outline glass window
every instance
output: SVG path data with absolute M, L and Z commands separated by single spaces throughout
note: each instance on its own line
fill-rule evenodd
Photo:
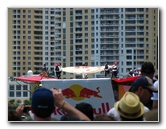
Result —
M 23 92 L 23 97 L 28 97 L 28 92 Z
M 16 97 L 21 97 L 21 92 L 16 92 Z
M 14 90 L 14 85 L 10 85 L 9 88 L 10 90 Z
M 12 91 L 9 92 L 9 97 L 14 97 L 14 92 Z
M 16 90 L 21 90 L 21 86 L 20 85 L 16 85 Z

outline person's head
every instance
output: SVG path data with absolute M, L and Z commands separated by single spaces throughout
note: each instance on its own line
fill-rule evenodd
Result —
M 102 115 L 96 115 L 94 119 L 94 121 L 116 121 L 113 116 L 109 116 L 105 114 L 100 114 Z
M 121 117 L 123 122 L 123 120 L 126 121 L 139 121 L 137 120 L 141 121 L 143 120 L 144 108 L 144 106 L 137 95 L 131 92 L 126 92 L 121 99 L 114 104 L 114 108 L 115 108 Z
M 75 118 L 69 115 L 70 114 L 67 114 L 63 115 L 60 119 L 60 121 L 83 121 L 78 118 Z
M 8 109 L 8 121 L 21 121 L 22 119 L 21 118 L 15 110 L 12 110 Z
M 94 117 L 93 108 L 91 104 L 84 102 L 80 102 L 82 103 L 76 104 L 75 108 L 82 112 L 83 113 L 88 117 L 89 117 L 90 120 L 93 120 Z
M 149 77 L 145 76 L 142 76 L 140 77 L 134 81 L 129 91 L 134 93 L 138 95 L 142 103 L 145 105 L 149 102 L 152 96 L 152 92 L 158 92 L 158 89 L 157 88 L 153 86 L 153 82 Z
M 53 113 L 55 109 L 54 98 L 52 93 L 49 89 L 45 88 L 40 88 L 34 91 L 36 92 L 33 93 L 32 100 L 32 111 L 37 117 L 45 119 L 43 118 L 47 118 L 50 117 L 52 113 Z
M 117 65 L 118 63 L 119 62 L 114 62 L 114 65 Z
M 152 80 L 155 72 L 154 64 L 153 66 L 152 62 L 144 62 L 141 67 L 141 75 L 150 77 Z

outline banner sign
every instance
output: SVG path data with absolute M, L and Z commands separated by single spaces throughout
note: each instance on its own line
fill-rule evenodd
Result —
M 105 114 L 114 106 L 115 101 L 112 87 L 111 80 L 108 78 L 95 78 L 91 79 L 68 79 L 50 80 L 42 80 L 41 82 L 43 87 L 50 89 L 52 88 L 61 89 L 66 101 L 70 103 L 71 105 L 75 107 L 75 105 L 82 102 L 86 102 L 92 105 L 92 106 L 94 110 L 94 115 Z M 53 114 L 52 115 L 53 118 L 59 119 L 66 113 L 60 109 L 57 106 Z

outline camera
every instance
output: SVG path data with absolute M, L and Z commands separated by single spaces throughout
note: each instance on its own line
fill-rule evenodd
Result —
M 30 107 L 29 106 L 25 106 L 23 110 L 23 113 L 28 113 L 30 111 Z

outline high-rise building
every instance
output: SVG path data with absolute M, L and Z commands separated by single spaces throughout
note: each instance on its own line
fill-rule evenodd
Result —
M 107 60 L 111 66 L 117 60 L 119 67 L 119 75 L 126 75 L 129 71 L 129 69 L 136 67 L 140 67 L 144 61 L 151 61 L 157 69 L 158 67 L 159 29 L 159 8 L 8 8 L 8 13 L 8 76 L 18 76 L 27 73 L 28 69 L 39 74 L 44 63 L 46 63 L 50 72 L 54 70 L 55 63 L 60 62 L 62 67 L 75 66 L 81 66 L 84 61 L 89 66 L 103 66 Z M 62 78 L 73 78 L 73 74 L 62 72 Z M 89 75 L 89 77 L 104 77 L 104 72 Z

